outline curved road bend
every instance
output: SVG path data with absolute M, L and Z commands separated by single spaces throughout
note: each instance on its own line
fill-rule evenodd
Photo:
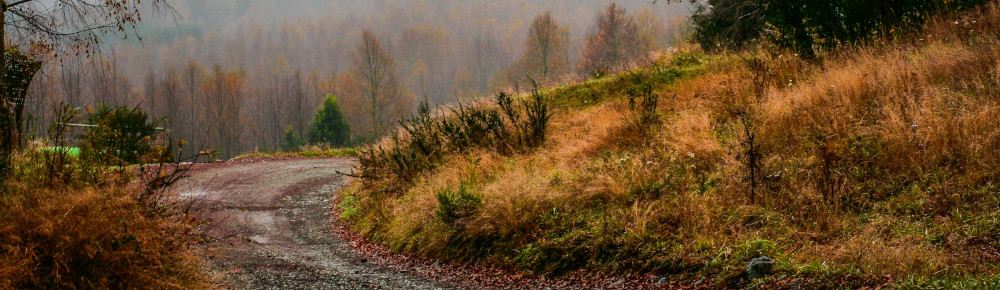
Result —
M 197 167 L 190 172 L 190 177 L 182 181 L 175 187 L 182 197 L 197 199 L 200 215 L 207 224 L 209 237 L 218 239 L 202 246 L 213 274 L 224 277 L 226 287 L 237 289 L 436 289 L 444 288 L 425 279 L 392 270 L 388 268 L 369 264 L 331 229 L 331 225 L 334 221 L 331 213 L 334 198 L 346 184 L 346 178 L 336 173 L 350 170 L 353 159 L 296 159 L 205 165 Z

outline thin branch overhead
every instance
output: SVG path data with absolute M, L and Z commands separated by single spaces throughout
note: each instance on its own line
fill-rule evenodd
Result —
M 131 36 L 139 38 L 135 25 L 142 20 L 144 12 L 167 13 L 176 13 L 166 0 L 143 1 L 139 0 L 59 0 L 51 1 L 29 0 L 21 0 L 8 3 L 6 14 L 5 26 L 14 41 L 21 42 L 13 45 L 42 44 L 56 46 L 87 47 L 87 51 L 104 36 L 115 35 L 127 38 Z

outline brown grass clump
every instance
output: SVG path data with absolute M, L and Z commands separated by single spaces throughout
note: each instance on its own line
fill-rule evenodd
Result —
M 0 261 L 0 288 L 30 289 L 39 288 L 189 289 L 208 288 L 209 281 L 201 267 L 201 260 L 187 249 L 193 241 L 197 220 L 186 215 L 180 205 L 171 204 L 162 188 L 176 177 L 175 168 L 169 166 L 150 170 L 103 167 L 75 157 L 31 148 L 16 158 L 9 177 L 2 182 L 0 193 Z M 57 175 L 49 172 L 59 167 Z
M 558 104 L 546 143 L 533 151 L 505 156 L 481 149 L 445 156 L 440 166 L 417 179 L 399 198 L 378 197 L 357 186 L 340 206 L 358 213 L 347 217 L 371 237 L 399 249 L 445 258 L 496 263 L 532 272 L 557 273 L 581 269 L 621 273 L 650 273 L 702 277 L 731 285 L 750 285 L 741 276 L 751 258 L 764 255 L 778 259 L 776 270 L 787 277 L 802 278 L 817 287 L 881 285 L 886 278 L 899 287 L 956 287 L 989 288 L 1000 287 L 1000 215 L 996 214 L 1000 196 L 1000 94 L 1000 5 L 992 4 L 966 15 L 942 17 L 911 38 L 885 40 L 877 47 L 854 48 L 808 63 L 783 52 L 765 49 L 736 55 L 707 56 L 697 53 L 681 53 L 643 69 L 547 91 Z M 434 195 L 460 187 L 481 198 L 481 208 L 464 218 L 460 226 L 442 223 L 433 216 L 440 207 Z M 648 86 L 657 96 L 656 121 L 637 131 L 629 115 L 629 91 Z
M 7 197 L 2 203 L 0 214 L 4 220 L 0 233 L 3 238 L 0 274 L 0 288 L 116 288 L 181 289 L 207 286 L 200 270 L 200 260 L 186 253 L 185 243 L 176 239 L 175 234 L 187 230 L 181 223 L 168 223 L 141 215 L 132 193 L 122 188 L 71 190 L 42 189 L 30 190 L 30 195 L 15 198 Z

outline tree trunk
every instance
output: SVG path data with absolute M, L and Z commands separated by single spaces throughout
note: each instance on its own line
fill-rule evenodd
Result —
M 13 134 L 12 127 L 10 123 L 10 117 L 9 103 L 5 96 L 0 95 L 0 178 L 4 177 L 7 173 L 10 159 L 12 153 Z M 0 88 L 6 90 L 6 75 L 7 71 L 6 52 L 5 29 L 7 6 L 6 0 L 0 0 Z
M 0 51 L 5 52 L 6 50 L 5 31 L 6 13 L 8 8 L 6 0 L 0 0 Z M 0 73 L 5 74 L 6 72 L 6 57 L 0 57 L 0 69 L 3 69 Z M 4 81 L 3 75 L 0 75 L 0 82 Z

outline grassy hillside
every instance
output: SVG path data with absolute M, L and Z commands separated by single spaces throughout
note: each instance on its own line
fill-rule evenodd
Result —
M 807 62 L 790 53 L 765 48 L 742 54 L 707 55 L 694 51 L 675 52 L 649 67 L 543 92 L 553 113 L 543 144 L 498 151 L 495 142 L 478 146 L 443 146 L 402 177 L 389 169 L 354 185 L 340 200 L 342 215 L 366 236 L 399 250 L 441 258 L 497 264 L 537 273 L 562 273 L 579 269 L 616 273 L 651 273 L 732 285 L 803 283 L 825 286 L 875 285 L 1000 287 L 1000 117 L 1000 8 L 993 4 L 979 11 L 929 23 L 922 33 L 908 38 L 878 41 L 869 46 L 824 56 L 823 60 Z M 750 282 L 740 277 L 750 259 L 764 255 L 777 259 L 774 276 Z M 384 148 L 413 147 L 406 134 Z

